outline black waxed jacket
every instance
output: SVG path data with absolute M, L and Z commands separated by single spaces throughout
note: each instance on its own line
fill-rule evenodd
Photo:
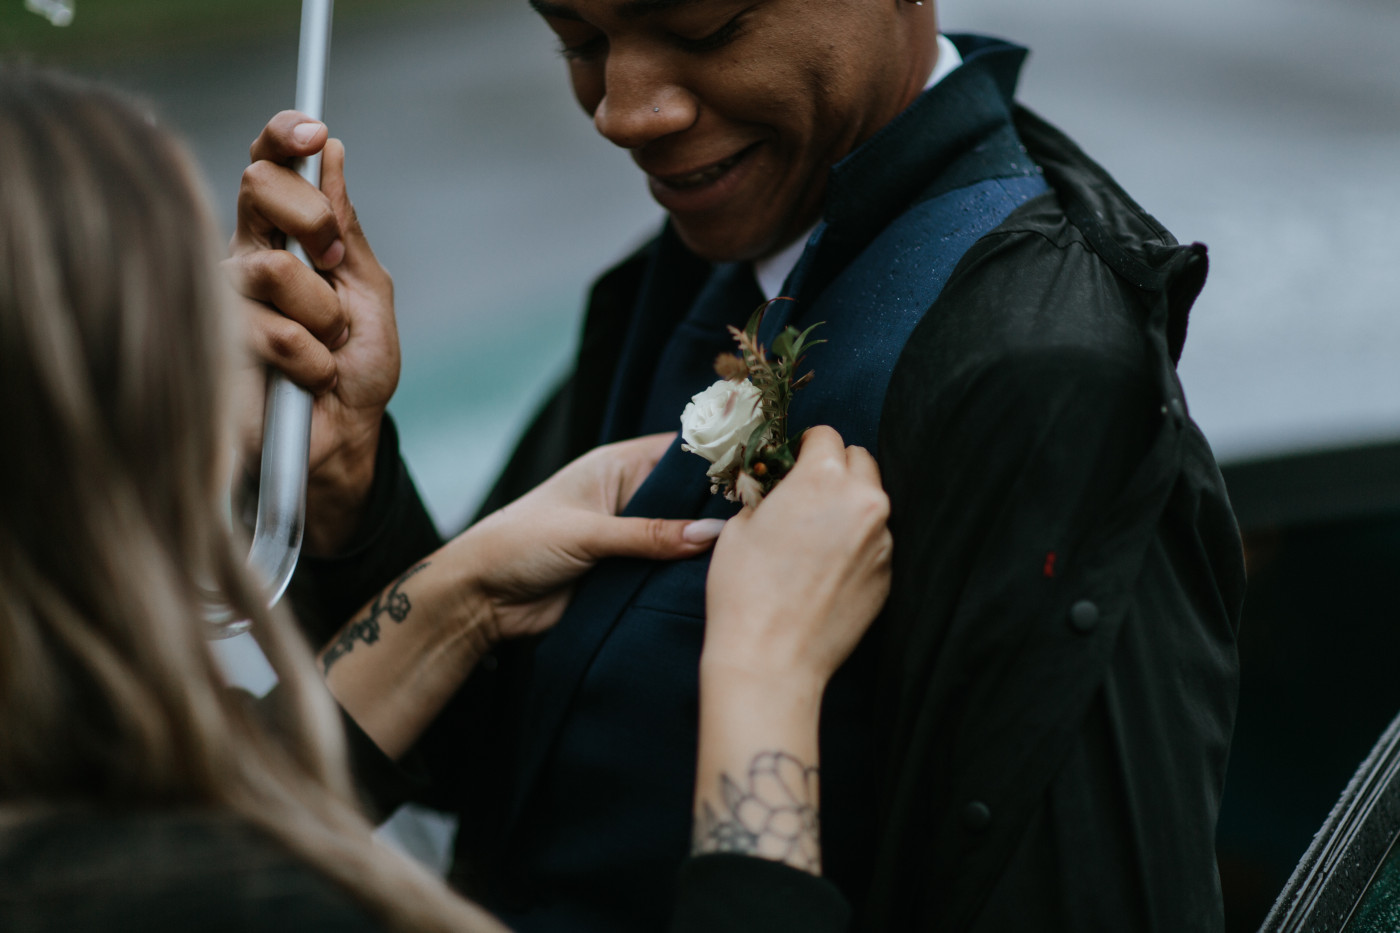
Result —
M 1053 190 L 1025 204 L 966 254 L 902 352 L 886 395 L 877 454 L 892 505 L 895 563 L 891 600 L 871 636 L 880 650 L 876 728 L 880 735 L 879 847 L 871 889 L 852 893 L 858 929 L 884 931 L 1220 930 L 1223 920 L 1213 842 L 1237 692 L 1236 634 L 1245 581 L 1239 536 L 1210 448 L 1191 420 L 1176 372 L 1189 310 L 1206 277 L 1205 247 L 1181 246 L 1067 138 L 1020 107 L 1014 128 Z M 593 290 L 576 370 L 530 427 L 486 507 L 517 497 L 595 442 L 633 299 L 658 246 L 654 242 L 598 281 Z M 387 449 L 378 474 L 370 535 L 354 556 L 307 566 L 298 608 L 338 623 L 437 541 L 404 473 Z M 482 671 L 425 741 L 430 790 L 417 794 L 474 820 L 471 758 L 491 752 L 492 673 Z M 360 772 L 384 800 L 409 792 L 415 782 L 409 770 L 388 768 L 365 749 Z M 918 202 L 938 180 L 912 191 L 882 189 L 894 207 Z M 892 150 L 893 170 L 918 173 L 918 154 Z M 793 929 L 770 916 L 753 929 Z M 470 886 L 464 852 L 457 880 Z M 870 188 L 847 194 L 871 205 Z

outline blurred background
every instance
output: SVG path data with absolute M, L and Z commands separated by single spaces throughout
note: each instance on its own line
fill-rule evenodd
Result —
M 1025 43 L 1034 50 L 1021 84 L 1022 101 L 1065 129 L 1178 237 L 1211 246 L 1212 275 L 1195 309 L 1181 370 L 1191 411 L 1220 456 L 1246 539 L 1252 585 L 1241 637 L 1243 697 L 1220 831 L 1221 868 L 1232 930 L 1253 930 L 1365 752 L 1400 706 L 1400 595 L 1400 253 L 1395 232 L 1400 198 L 1400 5 L 1390 0 L 1174 0 L 941 0 L 944 30 L 989 32 Z M 339 0 L 326 120 L 347 145 L 350 191 L 375 249 L 395 278 L 405 366 L 393 411 L 411 468 L 441 528 L 452 532 L 470 516 L 527 417 L 568 365 L 588 281 L 654 231 L 661 217 L 629 159 L 597 136 L 570 96 L 550 33 L 520 0 Z M 68 67 L 140 93 L 186 137 L 201 160 L 228 230 L 248 146 L 271 113 L 292 105 L 299 3 L 286 0 L 78 0 L 74 24 L 56 29 L 16 0 L 2 0 L 0 54 Z

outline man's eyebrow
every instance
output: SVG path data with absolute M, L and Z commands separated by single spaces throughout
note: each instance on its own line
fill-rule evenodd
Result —
M 704 2 L 707 0 L 625 0 L 618 9 L 619 16 L 628 19 L 637 19 Z M 580 14 L 569 6 L 549 0 L 529 0 L 530 6 L 541 16 L 574 21 L 582 21 Z
M 707 0 L 627 0 L 622 5 L 619 12 L 622 17 L 629 19 L 641 18 L 649 15 L 667 12 L 675 9 L 707 2 Z
M 539 16 L 575 21 L 581 21 L 582 17 L 570 7 L 547 0 L 529 0 L 530 5 Z

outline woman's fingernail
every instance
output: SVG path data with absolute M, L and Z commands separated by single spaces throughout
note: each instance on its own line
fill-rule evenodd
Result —
M 344 329 L 329 345 L 329 349 L 336 350 L 343 346 L 348 341 L 350 334 L 350 329 L 348 324 Z
M 292 136 L 295 142 L 301 145 L 307 145 L 313 140 L 324 124 L 317 122 L 307 122 L 297 125 L 292 131 Z
M 688 543 L 697 544 L 708 543 L 717 539 L 726 524 L 724 520 L 711 518 L 693 521 L 687 525 L 683 531 L 683 539 Z

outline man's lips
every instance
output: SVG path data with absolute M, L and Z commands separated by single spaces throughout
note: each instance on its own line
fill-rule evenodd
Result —
M 729 156 L 695 168 L 687 167 L 681 171 L 665 173 L 653 170 L 643 162 L 639 163 L 647 173 L 650 190 L 656 201 L 673 215 L 703 214 L 724 208 L 744 185 L 744 179 L 753 173 L 749 170 L 755 161 L 753 154 L 763 144 L 755 143 Z
M 750 153 L 757 144 L 753 144 L 725 158 L 696 169 L 690 169 L 680 172 L 666 173 L 648 170 L 647 174 L 655 181 L 668 188 L 679 190 L 699 188 L 716 181 Z

